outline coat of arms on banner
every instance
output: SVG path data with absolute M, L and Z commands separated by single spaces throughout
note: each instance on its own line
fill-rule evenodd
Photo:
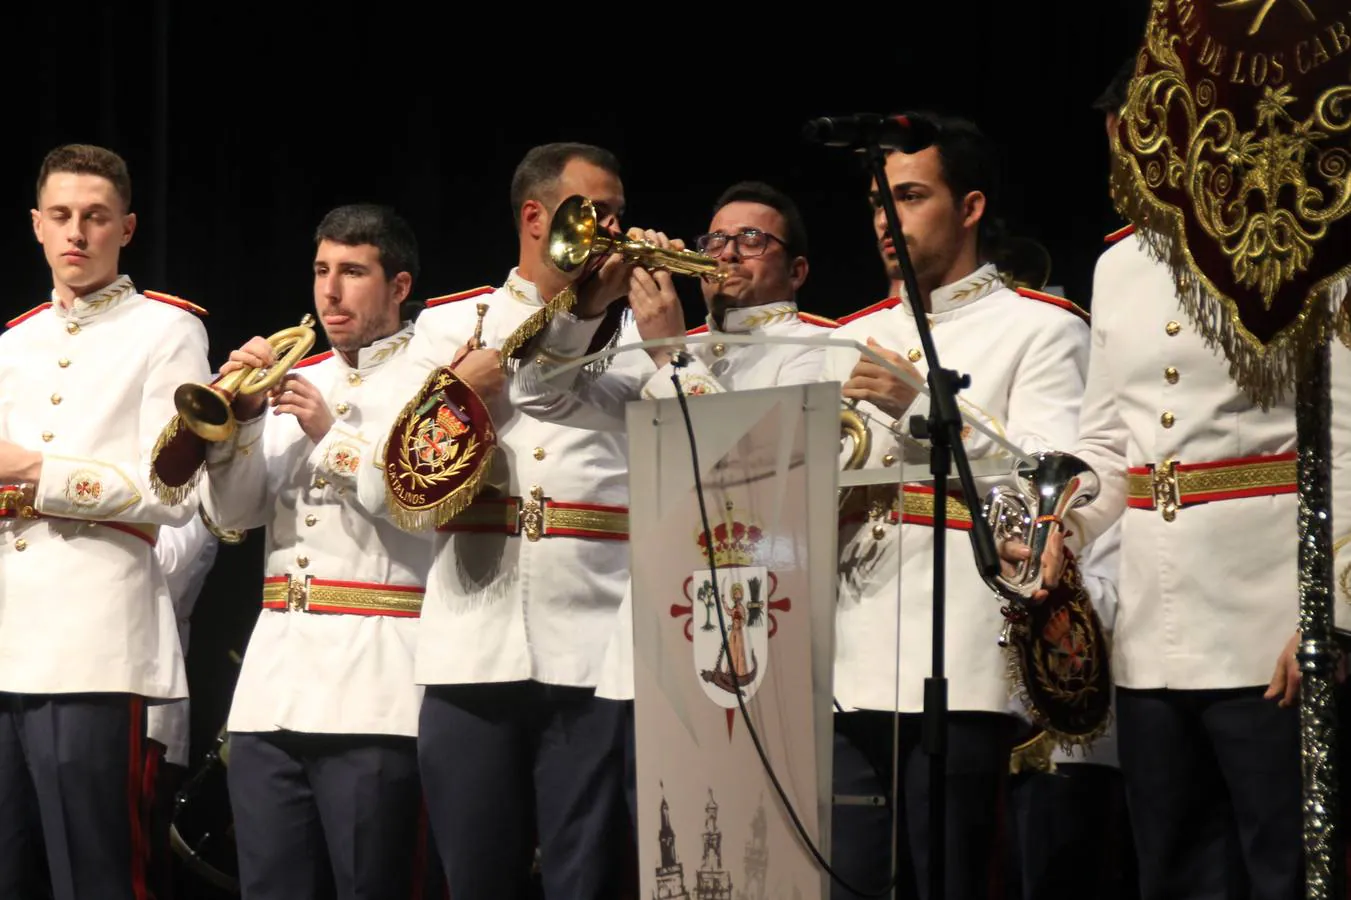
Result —
M 691 642 L 693 671 L 708 699 L 730 712 L 738 708 L 738 691 L 748 702 L 764 683 L 770 667 L 770 639 L 778 628 L 774 612 L 787 612 L 791 607 L 791 599 L 773 597 L 779 579 L 763 565 L 757 565 L 757 549 L 764 537 L 760 527 L 737 513 L 730 502 L 726 505 L 724 519 L 712 528 L 712 552 L 702 529 L 695 538 L 704 561 L 711 561 L 713 567 L 694 570 L 681 589 L 688 605 L 673 604 L 670 615 L 683 619 L 686 638 Z

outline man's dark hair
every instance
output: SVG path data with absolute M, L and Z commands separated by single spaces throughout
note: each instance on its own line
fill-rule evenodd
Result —
M 771 185 L 757 181 L 743 181 L 731 186 L 720 195 L 713 207 L 713 216 L 729 204 L 736 202 L 751 202 L 772 208 L 782 216 L 785 222 L 785 234 L 779 236 L 783 240 L 790 259 L 808 256 L 808 243 L 806 229 L 800 210 L 794 201 L 784 193 Z
M 36 187 L 39 206 L 41 193 L 49 177 L 57 173 L 86 174 L 100 176 L 111 182 L 122 201 L 124 214 L 131 209 L 131 182 L 128 168 L 123 158 L 113 151 L 95 145 L 79 144 L 69 144 L 54 148 L 45 157 L 40 167 Z
M 985 208 L 978 225 L 978 253 L 986 260 L 997 251 L 1005 230 L 1000 216 L 1002 189 L 999 157 L 993 144 L 974 122 L 963 118 L 928 112 L 912 112 L 905 115 L 927 120 L 936 126 L 936 135 L 933 142 L 938 154 L 944 180 L 956 202 L 960 203 L 967 194 L 978 190 L 985 196 Z
M 1135 70 L 1137 58 L 1133 53 L 1122 64 L 1104 90 L 1093 102 L 1092 108 L 1106 115 L 1118 113 L 1125 102 L 1130 82 Z
M 613 153 L 601 147 L 582 143 L 560 142 L 537 146 L 528 151 L 515 170 L 511 183 L 510 194 L 515 225 L 519 229 L 521 222 L 521 209 L 525 201 L 532 199 L 551 206 L 558 198 L 551 196 L 567 164 L 574 159 L 581 159 L 618 177 L 620 173 L 619 161 Z
M 327 240 L 347 246 L 371 245 L 377 248 L 380 262 L 387 280 L 392 280 L 399 272 L 408 272 L 416 282 L 420 269 L 418 244 L 411 226 L 390 207 L 373 204 L 352 204 L 335 208 L 324 217 L 315 232 L 315 245 Z

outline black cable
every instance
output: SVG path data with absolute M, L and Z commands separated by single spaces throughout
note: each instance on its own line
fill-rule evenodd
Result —
M 887 887 L 879 891 L 864 891 L 850 884 L 837 874 L 825 859 L 808 834 L 798 814 L 790 801 L 769 760 L 746 707 L 744 693 L 734 677 L 739 710 L 763 767 L 802 841 L 821 868 L 838 884 L 860 897 L 875 898 L 887 897 L 898 887 L 902 874 L 900 869 Z M 723 654 L 731 666 L 731 656 L 726 625 L 718 583 L 712 532 L 707 513 L 697 452 L 696 438 L 686 399 L 679 378 L 679 366 L 672 374 L 676 396 L 682 412 L 689 440 L 695 487 L 704 535 L 715 606 L 721 632 Z

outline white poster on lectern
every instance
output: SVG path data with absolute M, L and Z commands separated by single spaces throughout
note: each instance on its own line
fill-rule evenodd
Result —
M 631 456 L 631 524 L 641 896 L 658 900 L 817 900 L 828 895 L 827 879 L 800 838 L 751 738 L 756 731 L 767 759 L 812 842 L 829 858 L 832 635 L 836 571 L 839 392 L 836 385 L 809 385 L 688 398 L 705 504 L 701 513 L 686 421 L 676 399 L 629 404 L 628 416 Z

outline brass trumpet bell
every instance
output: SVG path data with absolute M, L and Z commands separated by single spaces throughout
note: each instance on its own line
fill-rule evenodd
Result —
M 650 269 L 661 269 L 677 274 L 688 275 L 721 282 L 726 276 L 716 259 L 696 251 L 661 248 L 650 242 L 611 235 L 600 227 L 594 204 L 583 195 L 573 195 L 564 200 L 554 212 L 549 233 L 549 256 L 554 265 L 564 273 L 575 273 L 591 260 L 613 253 L 618 253 L 628 260 Z
M 181 420 L 196 435 L 209 442 L 218 442 L 230 439 L 237 427 L 231 404 L 236 396 L 261 393 L 271 389 L 315 344 L 314 317 L 307 313 L 298 325 L 276 332 L 267 339 L 279 358 L 273 365 L 262 368 L 243 368 L 225 375 L 208 385 L 185 383 L 175 391 L 174 402 Z

